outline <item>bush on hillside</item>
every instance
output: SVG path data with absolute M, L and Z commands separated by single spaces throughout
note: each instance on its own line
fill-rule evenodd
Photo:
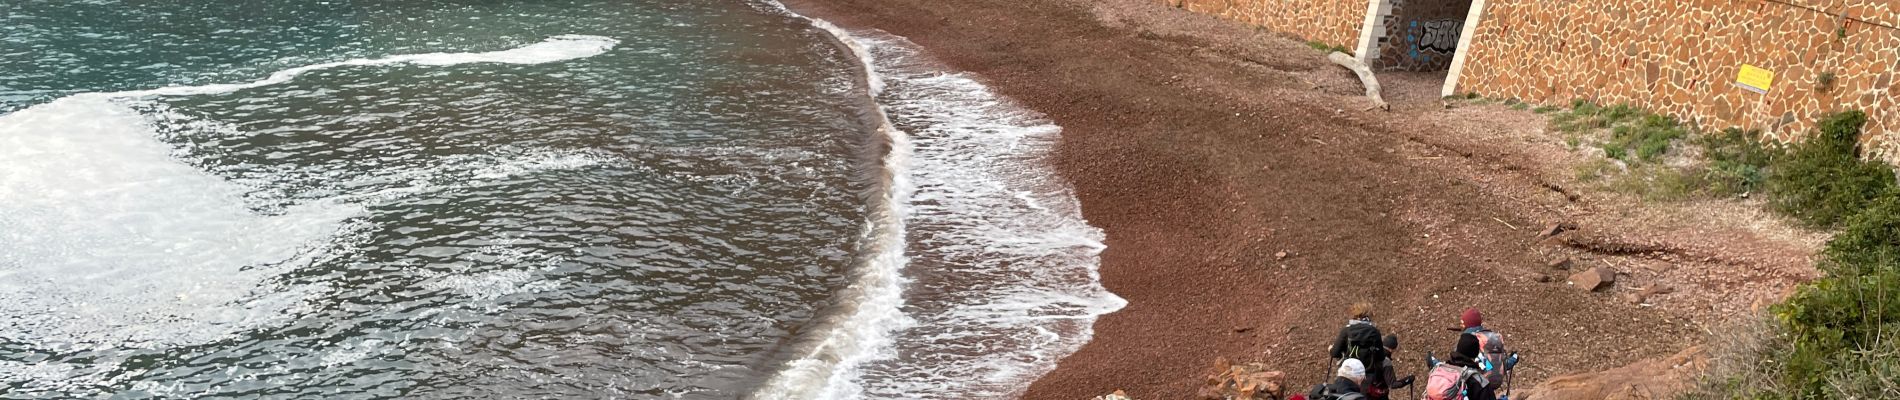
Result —
M 1711 194 L 1730 196 L 1760 191 L 1766 179 L 1768 167 L 1782 154 L 1781 149 L 1762 140 L 1761 132 L 1757 130 L 1744 131 L 1737 128 L 1730 128 L 1716 134 L 1698 136 L 1708 163 L 1704 178 Z
M 1896 190 L 1895 172 L 1883 162 L 1860 160 L 1859 135 L 1867 117 L 1861 112 L 1846 112 L 1823 119 L 1818 135 L 1785 150 L 1765 146 L 1752 134 L 1732 130 L 1705 142 L 1712 175 L 1744 188 L 1757 179 L 1771 192 L 1773 208 L 1817 226 L 1845 225 L 1827 244 L 1819 266 L 1827 276 L 1802 286 L 1794 296 L 1775 308 L 1778 324 L 1773 334 L 1755 336 L 1754 343 L 1728 355 L 1744 362 L 1756 361 L 1759 368 L 1735 367 L 1716 372 L 1683 399 L 1723 398 L 1772 399 L 1900 398 L 1900 301 L 1900 190 Z
M 1859 159 L 1859 135 L 1867 116 L 1857 110 L 1830 116 L 1822 121 L 1819 134 L 1792 146 L 1787 155 L 1774 164 L 1775 171 L 1767 177 L 1767 186 L 1772 195 L 1775 209 L 1815 226 L 1835 226 L 1879 197 L 1893 190 L 1895 177 L 1893 170 L 1884 163 Z
M 1849 391 L 1867 394 L 1881 393 L 1880 378 L 1900 375 L 1900 353 L 1895 353 L 1893 340 L 1900 339 L 1900 196 L 1889 194 L 1878 199 L 1846 221 L 1846 228 L 1828 243 L 1821 266 L 1828 276 L 1804 287 L 1779 309 L 1780 317 L 1794 336 L 1794 348 L 1787 360 L 1789 385 L 1798 388 L 1808 397 L 1835 397 Z

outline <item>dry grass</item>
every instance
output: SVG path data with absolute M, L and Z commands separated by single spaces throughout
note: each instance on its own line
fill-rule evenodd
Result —
M 1713 400 L 1787 398 L 1790 392 L 1782 380 L 1786 369 L 1780 358 L 1792 350 L 1785 332 L 1768 315 L 1759 315 L 1753 318 L 1744 318 L 1733 326 L 1711 333 L 1709 370 L 1694 387 L 1677 397 L 1684 400 Z

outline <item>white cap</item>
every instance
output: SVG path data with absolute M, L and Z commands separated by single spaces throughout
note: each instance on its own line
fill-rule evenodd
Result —
M 1365 368 L 1361 361 L 1355 359 L 1347 358 L 1340 366 L 1337 371 L 1337 376 L 1357 380 L 1364 379 L 1365 375 Z

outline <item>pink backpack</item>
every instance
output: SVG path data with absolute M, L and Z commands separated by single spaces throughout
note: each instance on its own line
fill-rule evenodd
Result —
M 1465 400 L 1465 382 L 1474 375 L 1483 371 L 1441 363 L 1431 370 L 1428 376 L 1425 390 L 1424 399 L 1429 400 Z

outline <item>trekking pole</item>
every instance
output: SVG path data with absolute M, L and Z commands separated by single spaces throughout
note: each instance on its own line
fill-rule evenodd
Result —
M 1519 355 L 1514 351 L 1505 362 L 1505 380 L 1506 392 L 1502 399 L 1507 400 L 1509 399 L 1514 387 L 1515 367 L 1520 360 Z
M 1420 399 L 1417 392 L 1417 387 L 1418 385 L 1415 381 L 1411 384 L 1407 385 L 1409 397 L 1412 399 Z M 1429 382 L 1429 370 L 1427 376 Z

